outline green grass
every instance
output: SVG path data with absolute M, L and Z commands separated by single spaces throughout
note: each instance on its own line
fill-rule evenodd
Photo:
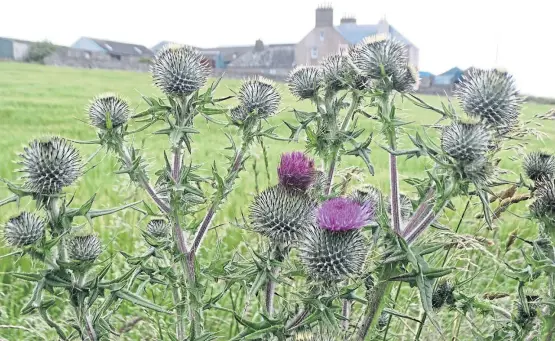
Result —
M 85 123 L 84 107 L 94 95 L 104 92 L 116 92 L 126 97 L 138 111 L 144 107 L 139 94 L 159 95 L 148 74 L 125 72 L 60 68 L 26 64 L 0 63 L 0 178 L 14 180 L 18 178 L 16 159 L 25 144 L 34 138 L 47 135 L 58 135 L 77 140 L 95 139 L 95 131 Z M 21 316 L 19 312 L 30 292 L 30 286 L 12 280 L 7 272 L 29 269 L 28 261 L 2 257 L 0 261 L 0 326 L 19 325 L 29 330 L 21 330 L 0 327 L 0 336 L 12 340 L 27 340 L 54 339 L 46 326 L 35 317 Z M 258 180 L 262 189 L 267 185 L 261 150 L 257 148 L 252 153 L 246 169 L 236 184 L 236 188 L 216 218 L 215 225 L 222 225 L 210 232 L 205 244 L 208 250 L 201 250 L 201 257 L 209 256 L 210 248 L 217 240 L 222 240 L 223 251 L 232 252 L 248 234 L 229 225 L 232 220 L 247 209 L 255 192 L 252 164 L 256 161 L 260 175 Z M 113 174 L 117 167 L 114 157 L 101 152 L 92 163 L 96 164 L 75 187 L 75 203 L 82 203 L 96 193 L 95 208 L 110 207 L 145 197 L 140 191 L 134 191 L 125 176 Z M 83 229 L 91 228 L 102 237 L 110 254 L 122 250 L 130 253 L 143 248 L 139 230 L 145 226 L 137 212 L 126 211 L 111 217 L 95 220 L 92 227 L 83 222 Z M 224 132 L 229 130 L 199 118 L 195 123 L 201 133 L 194 137 L 193 158 L 207 172 L 215 158 L 222 168 L 229 151 L 224 149 L 229 144 Z M 472 284 L 473 292 L 513 290 L 516 284 L 500 272 L 488 271 L 497 267 L 489 256 L 479 256 L 475 252 L 466 261 L 460 252 L 456 252 L 451 265 L 466 269 L 469 262 L 479 261 L 486 272 L 478 275 Z M 517 228 L 525 236 L 535 234 L 534 225 L 507 213 L 498 224 L 496 233 L 487 233 L 484 228 L 479 234 L 490 238 L 494 244 L 487 250 L 500 258 L 512 260 L 519 256 L 516 250 L 504 255 L 504 244 L 509 233 Z M 388 186 L 387 165 L 387 154 L 374 143 L 372 157 L 376 172 L 375 178 L 368 175 L 362 162 L 354 157 L 342 157 L 340 176 L 345 175 L 347 170 L 361 169 L 355 173 L 360 183 L 371 183 L 387 191 Z M 150 170 L 157 169 L 162 163 L 162 150 L 168 146 L 163 137 L 150 135 L 151 129 L 136 137 L 135 144 L 140 146 L 145 141 L 145 154 L 151 164 Z M 269 123 L 280 126 L 277 132 L 283 135 L 287 132 L 281 120 L 293 121 L 289 108 L 310 109 L 309 103 L 297 102 L 288 92 L 284 84 L 278 84 L 283 97 L 283 112 Z M 422 124 L 432 123 L 438 118 L 436 114 L 424 111 L 406 102 L 399 102 L 400 114 L 405 120 Z M 304 148 L 301 144 L 272 141 L 267 141 L 270 157 L 271 184 L 276 181 L 275 170 L 280 152 Z M 548 135 L 543 141 L 533 138 L 526 142 L 528 150 L 540 149 L 553 150 L 555 124 L 551 121 L 542 121 L 539 129 Z M 432 164 L 426 159 L 401 160 L 400 165 L 401 179 L 423 175 L 423 170 Z M 513 151 L 506 151 L 500 166 L 513 172 L 505 176 L 516 180 L 520 163 L 511 158 L 522 159 Z M 407 311 L 414 316 L 419 315 L 414 292 L 407 289 L 402 292 L 403 298 L 398 309 Z M 551 109 L 546 105 L 525 104 L 522 111 L 525 120 Z M 234 80 L 223 80 L 219 89 L 219 95 L 229 95 L 240 83 Z M 374 131 L 377 142 L 382 142 L 377 125 L 372 121 L 362 118 L 359 123 L 369 132 Z M 133 332 L 126 339 L 130 340 L 150 334 L 149 327 L 143 322 Z M 469 218 L 462 226 L 462 233 L 475 234 L 480 224 Z M 0 223 L 18 211 L 14 204 L 0 208 Z M 120 318 L 124 320 L 141 313 L 128 306 L 124 306 Z M 452 226 L 459 216 L 459 212 L 448 212 L 442 223 Z M 96 150 L 90 146 L 78 146 L 85 159 Z M 423 339 L 435 339 L 433 327 L 426 325 Z M 425 96 L 426 101 L 437 107 L 444 98 Z M 402 334 L 403 324 L 396 319 L 392 330 Z M 525 212 L 525 203 L 510 209 L 515 214 Z M 0 200 L 11 193 L 4 187 L 0 187 Z M 29 202 L 23 201 L 20 209 L 34 209 Z M 403 137 L 400 148 L 410 146 Z M 410 187 L 402 183 L 402 188 L 410 194 Z M 0 247 L 0 254 L 8 253 L 8 249 Z M 447 320 L 445 330 L 449 333 L 451 325 Z M 471 273 L 477 269 L 470 265 Z

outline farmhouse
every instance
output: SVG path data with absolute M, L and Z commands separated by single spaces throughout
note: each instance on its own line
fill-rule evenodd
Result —
M 296 45 L 295 54 L 296 64 L 316 65 L 326 56 L 333 54 L 345 52 L 349 47 L 358 43 L 367 37 L 371 37 L 379 34 L 394 38 L 406 44 L 410 63 L 418 68 L 419 56 L 419 49 L 384 19 L 379 20 L 378 24 L 366 25 L 359 25 L 354 17 L 346 17 L 342 18 L 339 25 L 334 25 L 334 21 L 333 8 L 329 6 L 321 6 L 316 9 L 315 14 L 315 27 Z
M 26 61 L 29 49 L 33 42 L 22 40 L 17 39 L 7 38 L 0 37 L 0 60 L 5 59 L 9 60 Z
M 233 75 L 241 75 L 245 76 L 256 75 L 263 75 L 269 78 L 285 79 L 295 64 L 295 44 L 283 44 L 265 45 L 261 40 L 257 40 L 255 46 L 229 63 L 227 67 L 226 74 Z

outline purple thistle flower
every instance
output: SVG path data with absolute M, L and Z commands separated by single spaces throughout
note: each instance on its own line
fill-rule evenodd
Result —
M 283 186 L 289 189 L 295 189 L 303 191 L 306 191 L 314 181 L 315 175 L 314 161 L 303 153 L 301 152 L 282 153 L 280 164 L 278 170 L 279 183 Z
M 339 197 L 328 200 L 322 203 L 317 213 L 317 222 L 320 228 L 337 232 L 358 229 L 369 224 L 375 212 L 375 207 L 369 204 L 362 205 L 351 199 L 343 198 Z

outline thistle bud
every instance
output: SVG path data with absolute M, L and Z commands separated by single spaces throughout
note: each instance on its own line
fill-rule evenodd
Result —
M 377 207 L 380 201 L 382 195 L 379 189 L 371 185 L 367 185 L 354 191 L 350 196 L 350 199 L 356 202 L 361 205 L 367 205 L 369 204 Z
M 246 110 L 241 104 L 230 109 L 230 113 L 229 114 L 231 118 L 232 122 L 238 123 L 242 123 L 243 122 L 248 118 L 249 114 Z
M 258 77 L 246 80 L 242 85 L 239 91 L 238 97 L 242 105 L 247 113 L 251 113 L 256 112 L 259 118 L 263 119 L 274 115 L 278 110 L 281 98 L 273 82 L 262 77 Z
M 414 91 L 418 87 L 419 79 L 420 81 L 418 70 L 414 65 L 408 65 L 405 69 L 403 73 L 400 77 L 392 79 L 393 83 L 393 88 L 397 91 L 401 93 L 409 93 Z
M 346 88 L 349 75 L 349 67 L 347 57 L 342 55 L 332 55 L 324 58 L 321 63 L 323 83 L 326 88 L 334 91 L 338 91 Z
M 296 97 L 300 99 L 308 99 L 312 98 L 317 94 L 319 89 L 321 85 L 321 72 L 320 68 L 313 66 L 299 66 L 294 69 L 291 72 L 288 79 L 288 86 L 291 93 Z
M 283 186 L 289 189 L 299 190 L 304 192 L 311 186 L 314 180 L 315 176 L 314 160 L 313 160 L 301 152 L 282 153 L 280 164 L 278 170 L 279 183 Z
M 167 236 L 169 232 L 170 228 L 168 224 L 165 220 L 161 219 L 152 219 L 147 225 L 147 232 L 153 236 L 157 238 L 163 238 Z
M 486 185 L 491 183 L 495 175 L 495 168 L 493 164 L 485 157 L 481 157 L 477 159 L 470 162 L 468 162 L 459 165 L 462 174 L 462 178 L 466 180 L 470 181 L 476 184 L 481 184 Z
M 77 261 L 94 261 L 100 254 L 102 250 L 100 240 L 96 236 L 90 235 L 84 236 L 76 236 L 69 240 L 68 245 L 68 250 L 70 258 Z
M 331 282 L 338 282 L 361 272 L 367 253 L 367 248 L 365 239 L 359 229 L 355 229 L 343 231 L 333 231 L 318 227 L 314 227 L 305 231 L 304 236 L 299 244 L 300 258 L 311 278 L 318 281 Z
M 155 57 L 151 70 L 153 76 L 154 84 L 162 90 L 166 94 L 172 96 L 187 96 L 200 89 L 204 86 L 210 73 L 210 68 L 203 58 L 202 54 L 191 46 L 182 46 L 170 45 L 163 48 Z
M 534 216 L 542 221 L 548 226 L 545 227 L 551 228 L 555 227 L 555 183 L 551 180 L 541 182 L 536 185 L 536 189 L 535 196 L 536 200 L 532 203 L 530 207 L 531 211 Z
M 432 307 L 435 309 L 439 309 L 445 304 L 452 306 L 456 302 L 453 294 L 455 288 L 452 283 L 446 280 L 442 280 L 438 285 L 436 289 L 432 295 Z
M 535 306 L 537 305 L 529 303 L 528 304 L 529 312 L 526 312 L 521 302 L 520 304 L 520 301 L 517 305 L 517 314 L 515 320 L 515 321 L 519 326 L 524 327 L 525 327 L 531 324 L 537 316 L 537 311 Z
M 387 326 L 389 322 L 390 315 L 386 312 L 382 312 L 379 318 L 376 326 L 379 331 L 383 331 Z
M 403 221 L 407 221 L 411 216 L 413 212 L 413 208 L 411 199 L 406 195 L 404 194 L 400 194 L 399 199 L 400 206 L 401 220 Z M 385 207 L 388 214 L 391 215 L 391 201 L 389 197 L 387 197 L 385 201 Z
M 553 178 L 555 174 L 555 157 L 552 155 L 540 152 L 533 152 L 524 157 L 523 167 L 527 177 L 534 181 L 543 181 L 548 180 Z
M 468 162 L 481 158 L 486 154 L 490 140 L 490 135 L 486 129 L 480 124 L 454 122 L 450 125 L 445 127 L 442 132 L 441 139 L 441 146 L 446 153 L 457 161 Z
M 521 101 L 514 80 L 511 75 L 505 72 L 497 70 L 490 70 L 472 69 L 463 79 L 459 84 L 456 90 L 456 95 L 459 99 L 463 110 L 469 115 L 475 117 L 497 129 L 503 130 L 509 125 L 513 125 L 518 118 Z
M 128 103 L 116 94 L 106 93 L 98 96 L 93 99 L 87 108 L 87 112 L 92 125 L 103 130 L 108 130 L 117 128 L 123 125 L 127 122 L 130 113 L 130 109 Z
M 28 189 L 39 194 L 55 194 L 61 192 L 63 187 L 69 186 L 75 182 L 81 173 L 81 159 L 77 150 L 64 138 L 54 137 L 46 141 L 36 140 L 32 141 L 20 156 L 22 160 L 19 164 L 24 167 L 19 171 L 24 173 L 25 184 Z
M 314 223 L 314 211 L 316 204 L 309 196 L 299 191 L 292 191 L 288 190 L 282 186 L 276 186 L 268 189 L 256 196 L 250 210 L 250 217 L 252 224 L 254 230 L 268 237 L 274 242 L 288 244 L 297 241 L 301 232 Z
M 5 225 L 5 237 L 8 244 L 12 246 L 20 247 L 34 244 L 44 236 L 45 226 L 46 224 L 44 220 L 33 214 L 28 212 L 23 212 L 17 216 L 10 218 Z
M 377 36 L 368 38 L 354 48 L 350 50 L 350 57 L 353 64 L 360 72 L 363 75 L 375 80 L 387 81 L 391 80 L 393 84 L 400 83 L 406 83 L 406 76 L 408 59 L 405 46 L 401 42 L 382 36 Z

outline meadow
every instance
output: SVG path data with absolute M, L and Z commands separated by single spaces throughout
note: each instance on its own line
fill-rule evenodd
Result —
M 126 72 L 62 68 L 3 62 L 0 67 L 0 178 L 12 181 L 18 177 L 17 155 L 29 141 L 40 136 L 57 135 L 76 140 L 90 140 L 95 138 L 95 131 L 86 123 L 85 106 L 92 97 L 102 92 L 116 92 L 127 98 L 137 111 L 145 107 L 140 95 L 161 95 L 153 85 L 149 74 Z M 513 207 L 496 222 L 496 229 L 492 232 L 486 230 L 480 220 L 474 218 L 474 213 L 468 214 L 461 227 L 461 232 L 484 237 L 491 241 L 484 254 L 477 252 L 461 258 L 455 251 L 449 261 L 461 270 L 461 277 L 477 276 L 472 280 L 473 292 L 514 292 L 517 283 L 503 275 L 502 260 L 510 261 L 519 255 L 518 250 L 504 250 L 508 235 L 517 229 L 522 237 L 533 233 L 535 225 L 517 216 L 525 210 L 526 202 Z M 304 149 L 304 144 L 300 143 L 267 140 L 266 146 L 270 157 L 267 171 L 265 167 L 261 149 L 255 147 L 236 185 L 237 189 L 229 197 L 224 207 L 217 215 L 214 226 L 205 245 L 210 246 L 219 242 L 223 252 L 232 252 L 253 236 L 230 223 L 246 211 L 256 191 L 276 182 L 276 168 L 281 152 Z M 29 269 L 28 261 L 3 256 L 10 251 L 0 242 L 0 340 L 54 340 L 53 334 L 42 321 L 33 316 L 21 316 L 20 311 L 30 293 L 31 286 L 12 279 L 7 273 Z M 91 162 L 90 169 L 73 189 L 76 203 L 83 202 L 96 193 L 95 208 L 111 207 L 147 198 L 128 183 L 126 176 L 113 174 L 119 168 L 113 156 L 101 151 Z M 141 214 L 133 210 L 127 210 L 108 218 L 95 220 L 92 229 L 101 236 L 109 255 L 142 247 L 140 236 L 146 222 L 141 220 Z M 388 192 L 387 153 L 377 145 L 381 140 L 378 127 L 371 119 L 358 122 L 360 126 L 375 134 L 371 157 L 377 176 L 370 176 L 361 160 L 346 155 L 341 161 L 341 168 L 353 175 L 356 183 L 372 184 Z M 198 118 L 196 126 L 201 133 L 194 137 L 193 153 L 196 160 L 204 160 L 203 168 L 208 172 L 214 158 L 222 165 L 230 151 L 225 150 L 229 143 L 224 133 L 228 128 Z M 282 97 L 282 112 L 269 123 L 278 127 L 276 133 L 285 137 L 289 133 L 282 121 L 293 121 L 291 108 L 310 110 L 310 103 L 297 101 L 289 93 L 285 84 L 278 84 Z M 161 150 L 167 147 L 167 140 L 162 136 L 152 136 L 153 126 L 135 139 L 135 145 L 140 147 L 147 138 L 149 143 L 144 152 L 151 164 L 162 164 Z M 538 126 L 532 126 L 546 134 L 542 140 L 532 136 L 529 140 L 518 142 L 525 144 L 528 151 L 543 149 L 553 152 L 555 137 L 555 121 L 540 121 Z M 415 106 L 407 101 L 399 101 L 398 105 L 404 120 L 421 124 L 430 124 L 438 120 L 438 115 Z M 424 175 L 422 171 L 431 165 L 425 158 L 400 161 L 401 180 Z M 403 287 L 397 309 L 418 317 L 419 311 L 415 291 Z M 504 152 L 500 167 L 510 170 L 506 177 L 516 180 L 520 171 L 520 156 L 515 149 Z M 404 321 L 395 319 L 390 338 L 412 340 L 414 336 L 414 325 L 405 325 Z M 527 120 L 550 109 L 549 105 L 525 103 L 522 110 L 522 119 Z M 127 340 L 149 340 L 150 331 L 144 331 L 147 325 L 139 323 L 135 328 L 121 338 Z M 233 95 L 241 81 L 225 79 L 220 83 L 218 95 Z M 121 325 L 144 313 L 129 306 L 122 306 Z M 15 204 L 0 207 L 0 225 L 19 210 Z M 449 211 L 442 222 L 445 226 L 455 227 L 461 213 Z M 432 326 L 425 325 L 421 340 L 435 340 L 437 336 Z M 436 96 L 421 96 L 426 102 L 439 107 L 447 98 Z M 81 145 L 79 148 L 84 159 L 95 152 L 97 146 Z M 11 195 L 3 183 L 0 187 L 0 199 Z M 443 324 L 449 336 L 452 325 L 447 318 Z M 414 198 L 409 185 L 402 183 L 401 188 Z M 208 250 L 200 250 L 200 258 L 210 258 Z M 28 201 L 22 201 L 19 207 L 33 209 Z M 401 147 L 409 148 L 408 138 L 401 139 Z M 479 261 L 483 270 L 477 272 L 474 263 Z M 213 320 L 213 325 L 232 322 Z M 83 229 L 92 228 L 83 221 Z M 457 207 L 462 207 L 465 203 L 457 202 Z M 511 302 L 508 298 L 505 304 L 510 307 Z M 123 261 L 115 256 L 115 263 Z

